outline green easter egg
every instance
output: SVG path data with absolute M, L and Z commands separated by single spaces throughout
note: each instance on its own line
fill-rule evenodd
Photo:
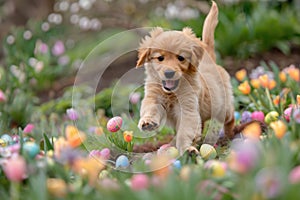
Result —
M 272 122 L 277 120 L 279 116 L 279 113 L 275 111 L 272 111 L 268 113 L 265 118 L 265 122 L 268 124 L 270 124 Z
M 208 160 L 208 159 L 212 159 L 216 158 L 217 154 L 216 150 L 215 149 L 212 145 L 206 144 L 202 144 L 200 148 L 200 155 L 203 159 Z

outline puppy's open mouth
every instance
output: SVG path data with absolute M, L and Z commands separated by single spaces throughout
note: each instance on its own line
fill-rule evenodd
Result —
M 178 87 L 179 83 L 179 79 L 177 80 L 163 80 L 162 82 L 163 86 L 163 90 L 164 89 L 167 91 L 172 91 L 176 89 Z

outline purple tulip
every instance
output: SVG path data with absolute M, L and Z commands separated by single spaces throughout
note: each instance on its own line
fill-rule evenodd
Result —
M 241 119 L 241 123 L 246 123 L 252 120 L 251 114 L 252 116 L 251 112 L 247 111 L 244 111 L 242 114 Z
M 262 121 L 264 121 L 264 117 L 265 117 L 263 112 L 261 111 L 254 111 L 251 115 L 252 120 L 256 120 L 264 122 Z
M 60 40 L 58 40 L 58 42 L 57 40 L 52 48 L 52 53 L 54 56 L 58 56 L 62 55 L 65 51 L 65 47 L 63 42 Z
M 75 109 L 71 108 L 69 109 L 67 109 L 66 112 L 69 119 L 73 121 L 77 120 L 79 118 L 79 114 L 78 113 Z

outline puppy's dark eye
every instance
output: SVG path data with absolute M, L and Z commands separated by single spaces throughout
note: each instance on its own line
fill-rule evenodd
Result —
M 160 62 L 164 60 L 164 56 L 160 56 L 156 58 L 159 60 L 157 61 L 161 61 Z
M 179 61 L 184 61 L 186 59 L 182 56 L 178 55 L 177 58 Z

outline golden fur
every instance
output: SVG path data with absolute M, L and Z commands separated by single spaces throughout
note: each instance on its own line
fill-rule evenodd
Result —
M 225 133 L 229 138 L 233 138 L 234 114 L 232 89 L 228 73 L 220 66 L 215 63 L 214 40 L 214 31 L 218 21 L 218 10 L 217 5 L 213 2 L 211 9 L 206 19 L 203 27 L 202 40 L 196 37 L 190 28 L 185 28 L 181 31 L 165 31 L 161 28 L 155 28 L 150 32 L 150 36 L 146 36 L 140 44 L 137 67 L 144 66 L 146 71 L 145 88 L 145 96 L 142 102 L 140 113 L 140 120 L 138 125 L 141 130 L 148 131 L 156 130 L 162 124 L 167 123 L 176 129 L 176 146 L 179 150 L 181 154 L 186 150 L 198 151 L 192 146 L 193 140 L 201 136 L 204 122 L 213 118 L 224 124 Z

